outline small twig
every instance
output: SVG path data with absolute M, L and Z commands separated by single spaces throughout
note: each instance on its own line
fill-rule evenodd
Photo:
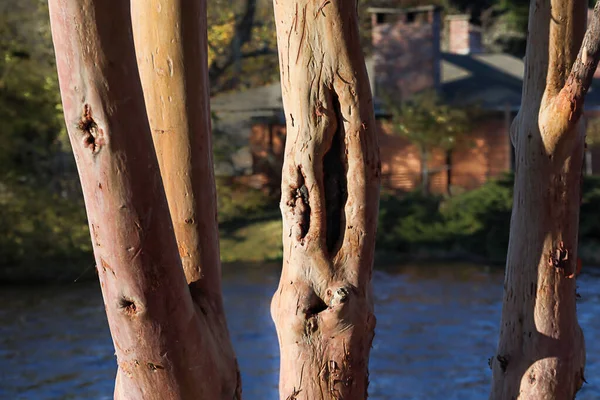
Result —
M 95 267 L 95 264 L 90 264 L 92 265 L 87 266 L 79 276 L 75 279 L 74 279 L 73 283 L 79 282 L 77 281 L 82 278 L 91 268 Z

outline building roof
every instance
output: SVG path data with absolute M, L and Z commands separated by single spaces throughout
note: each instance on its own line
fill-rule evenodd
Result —
M 465 106 L 471 104 L 476 104 L 487 110 L 504 110 L 508 106 L 512 110 L 516 110 L 520 107 L 524 68 L 524 64 L 522 60 L 507 54 L 475 54 L 463 55 L 447 53 L 442 53 L 442 63 L 441 67 L 442 85 L 441 90 L 444 97 L 452 104 Z
M 523 60 L 507 54 L 473 54 L 465 55 L 442 53 L 441 72 L 441 90 L 444 97 L 451 103 L 464 106 L 475 104 L 487 110 L 505 110 L 508 106 L 513 112 L 520 108 L 524 68 Z M 283 118 L 283 108 L 280 83 L 276 82 L 261 87 L 220 94 L 211 99 L 211 107 L 216 113 L 234 121 L 261 118 Z M 586 97 L 586 109 L 600 109 L 600 79 L 596 79 Z M 374 74 L 373 59 L 369 57 L 366 61 L 372 87 Z M 375 104 L 376 114 L 381 114 L 381 104 L 376 99 Z

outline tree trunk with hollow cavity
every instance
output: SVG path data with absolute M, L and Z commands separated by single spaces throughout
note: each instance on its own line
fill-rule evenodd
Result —
M 282 200 L 284 260 L 279 287 L 273 298 L 271 311 L 277 329 L 281 354 L 280 399 L 366 399 L 368 383 L 368 359 L 375 326 L 371 288 L 371 280 L 379 197 L 380 165 L 371 93 L 359 41 L 356 2 L 327 1 L 323 2 L 276 0 L 274 4 L 277 29 L 283 99 L 287 122 L 287 134 L 282 183 Z
M 585 95 L 598 62 L 600 30 L 598 5 L 589 28 L 585 33 L 587 2 L 580 0 L 531 1 L 522 106 L 511 128 L 511 137 L 516 149 L 514 199 L 506 271 L 500 336 L 497 353 L 492 360 L 493 378 L 490 398 L 494 400 L 527 399 L 573 399 L 584 381 L 585 353 L 583 335 L 576 318 L 576 282 L 578 225 L 584 143 L 584 131 L 580 120 Z
M 215 323 L 212 307 L 219 304 L 197 300 L 208 282 L 187 267 L 189 287 L 184 274 L 151 135 L 137 66 L 131 25 L 130 2 L 119 0 L 50 0 L 50 16 L 66 124 L 77 163 L 85 200 L 98 272 L 118 365 L 115 398 L 140 399 L 202 399 L 239 398 L 235 368 L 221 354 L 228 354 L 227 339 L 214 341 L 223 331 L 224 324 Z M 210 255 L 200 261 L 200 271 L 215 282 L 219 264 L 207 265 Z M 216 343 L 223 344 L 224 349 L 215 349 Z M 218 303 L 220 297 L 206 297 Z M 193 243 L 186 238 L 183 243 Z

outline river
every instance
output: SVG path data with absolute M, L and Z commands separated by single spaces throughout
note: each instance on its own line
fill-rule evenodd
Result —
M 370 400 L 450 400 L 487 399 L 491 374 L 487 360 L 494 354 L 500 320 L 503 274 L 502 270 L 483 267 L 451 265 L 447 266 L 409 266 L 378 268 L 373 277 L 378 322 L 370 362 Z M 98 284 L 89 282 L 47 287 L 0 287 L 0 399 L 112 399 L 116 363 Z M 223 286 L 228 321 L 242 373 L 244 399 L 249 400 L 277 400 L 278 350 L 276 334 L 269 313 L 270 299 L 277 286 L 279 270 L 276 265 L 224 267 Z M 587 357 L 586 377 L 588 382 L 578 394 L 577 399 L 600 399 L 600 271 L 591 270 L 578 277 L 579 292 L 582 297 L 578 304 L 578 315 L 586 337 Z

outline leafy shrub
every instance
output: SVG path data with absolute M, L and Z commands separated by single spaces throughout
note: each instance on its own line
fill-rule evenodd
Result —
M 439 251 L 478 256 L 493 262 L 504 262 L 508 247 L 513 189 L 513 175 L 507 175 L 499 179 L 491 181 L 479 188 L 450 198 L 438 196 L 424 196 L 418 192 L 409 193 L 402 197 L 385 193 L 381 196 L 378 236 L 378 248 L 410 253 L 421 251 L 434 253 Z M 600 177 L 585 177 L 583 183 L 583 193 L 580 220 L 579 241 L 587 246 L 600 244 Z
M 58 280 L 77 277 L 73 275 L 85 267 L 84 262 L 92 263 L 91 253 L 92 249 L 83 203 L 65 199 L 44 189 L 37 189 L 27 185 L 15 183 L 9 184 L 3 183 L 0 187 L 0 255 L 0 280 L 22 279 L 25 274 L 29 280 Z
M 468 253 L 484 257 L 492 261 L 503 261 L 507 252 L 512 204 L 513 177 L 508 175 L 500 179 L 489 182 L 477 189 L 449 199 L 442 205 L 441 212 L 448 228 L 449 237 L 453 240 L 453 247 Z
M 241 184 L 237 184 L 230 179 L 224 178 L 218 178 L 216 183 L 217 189 L 218 213 L 220 224 L 227 224 L 237 222 L 247 222 L 253 220 L 260 219 L 267 215 L 271 216 L 275 213 L 279 213 L 276 200 L 270 198 L 261 191 Z
M 419 246 L 442 244 L 445 236 L 443 219 L 439 209 L 442 198 L 437 196 L 426 196 L 420 191 L 413 191 L 401 197 L 389 192 L 381 192 L 377 244 L 378 248 L 406 252 L 415 251 Z
M 381 198 L 378 237 L 378 248 L 407 252 L 448 252 L 472 254 L 495 261 L 502 260 L 506 254 L 512 201 L 512 177 L 508 176 L 498 180 L 489 182 L 478 189 L 450 198 L 439 196 L 425 196 L 418 192 L 411 192 L 402 197 L 384 193 Z

